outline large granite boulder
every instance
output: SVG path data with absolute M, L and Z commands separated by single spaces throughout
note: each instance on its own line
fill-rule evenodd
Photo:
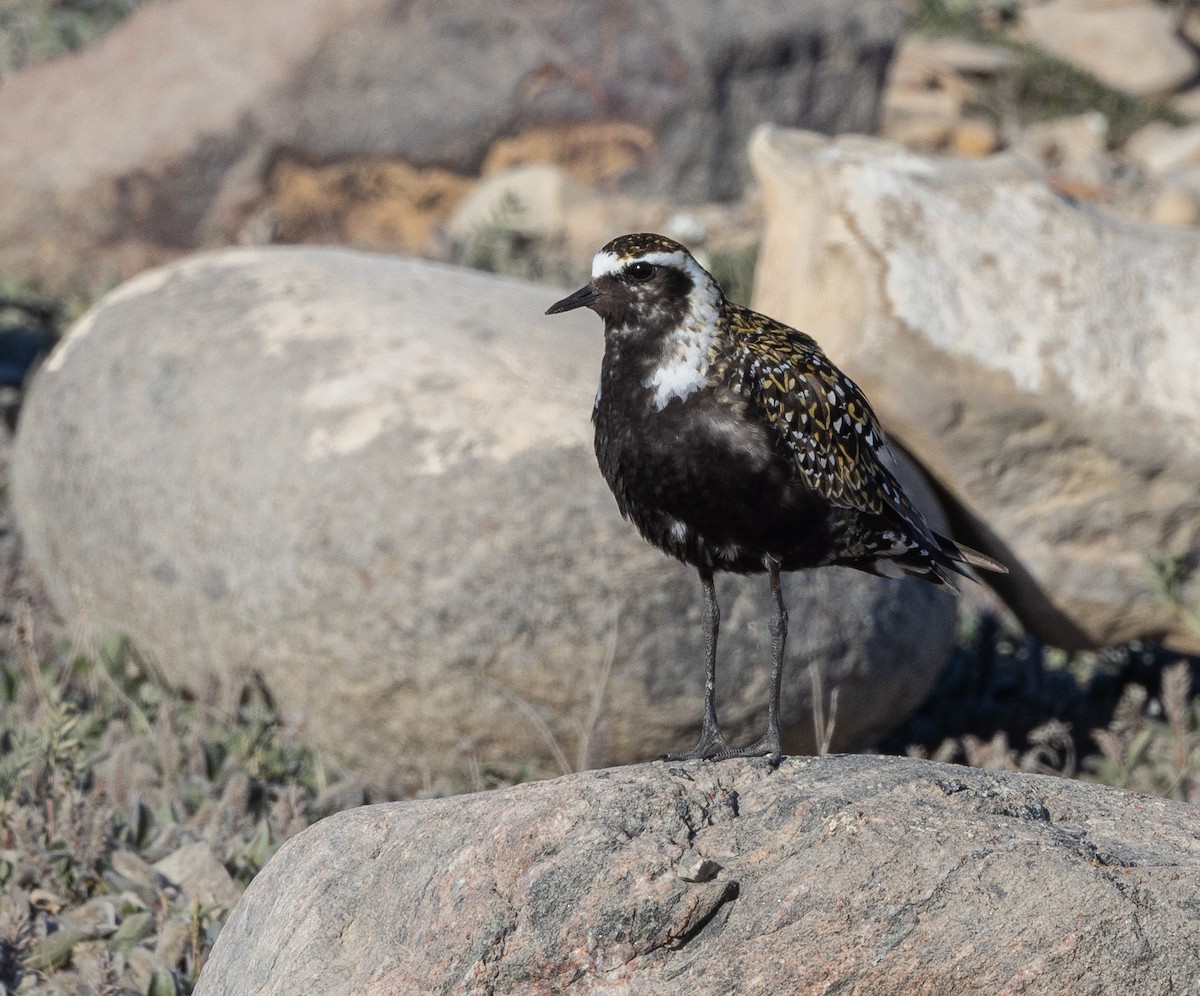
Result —
M 928 159 L 869 138 L 829 140 L 807 133 L 764 127 L 751 143 L 751 158 L 764 189 L 767 224 L 754 293 L 756 307 L 813 333 L 865 388 L 884 424 L 943 488 L 962 538 L 1013 567 L 995 586 L 1033 633 L 1063 647 L 1101 646 L 1139 638 L 1165 639 L 1198 650 L 1200 641 L 1154 583 L 1150 562 L 1160 558 L 1194 568 L 1200 558 L 1200 399 L 1194 376 L 1200 362 L 1200 232 L 1121 221 L 1055 193 L 1017 159 L 1002 155 L 979 163 Z M 1181 592 L 1191 605 L 1200 601 L 1200 580 Z
M 590 312 L 550 320 L 541 313 L 562 292 L 451 267 L 340 250 L 248 249 L 201 256 L 143 275 L 113 293 L 77 324 L 39 372 L 24 408 L 14 459 L 13 501 L 28 553 L 74 633 L 126 632 L 175 682 L 198 683 L 213 669 L 228 681 L 259 670 L 290 719 L 304 723 L 317 743 L 391 791 L 469 780 L 476 764 L 501 765 L 509 775 L 648 759 L 687 742 L 699 726 L 703 689 L 700 588 L 694 572 L 652 550 L 620 517 L 594 463 L 589 418 L 602 349 L 602 327 Z M 954 639 L 954 599 L 920 580 L 889 581 L 829 568 L 788 579 L 793 624 L 784 694 L 789 749 L 814 749 L 809 661 L 822 669 L 826 696 L 838 689 L 834 744 L 868 743 L 920 703 L 947 658 Z M 722 579 L 721 699 L 730 727 L 750 738 L 765 722 L 769 652 L 767 584 L 751 579 Z M 910 466 L 905 472 L 928 515 L 941 524 L 937 503 Z
M 696 199 L 733 197 L 749 175 L 743 150 L 753 124 L 770 120 L 832 132 L 874 128 L 882 82 L 904 17 L 898 4 L 881 0 L 851 5 L 835 0 L 647 0 L 598 0 L 585 4 L 526 3 L 519 0 L 340 0 L 176 0 L 146 5 L 93 47 L 15 75 L 0 90 L 0 273 L 60 281 L 75 277 L 101 283 L 194 248 L 243 241 L 341 241 L 361 247 L 418 249 L 467 191 L 467 177 L 529 161 L 559 161 L 583 179 Z
M 309 993 L 541 993 L 611 991 L 664 994 L 845 992 L 887 994 L 1184 992 L 1200 977 L 1200 925 L 1194 896 L 1200 856 L 1194 807 L 1102 786 L 895 758 L 830 756 L 787 760 L 776 773 L 760 761 L 646 766 L 595 772 L 469 797 L 365 807 L 328 818 L 289 841 L 250 885 L 225 926 L 199 980 L 196 996 Z

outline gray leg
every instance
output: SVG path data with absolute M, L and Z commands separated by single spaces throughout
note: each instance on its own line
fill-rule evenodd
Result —
M 766 756 L 774 766 L 778 766 L 782 758 L 780 723 L 780 703 L 784 648 L 787 634 L 788 614 L 783 599 L 780 573 L 777 566 L 772 566 L 769 571 L 771 589 L 775 604 L 775 613 L 770 626 L 773 656 L 772 681 L 768 706 L 768 723 L 764 735 L 755 743 L 743 748 L 732 748 L 716 758 Z
M 663 755 L 663 759 L 670 761 L 701 759 L 727 754 L 732 748 L 720 730 L 715 707 L 716 651 L 720 617 L 713 576 L 710 571 L 700 570 L 700 576 L 704 596 L 702 617 L 705 630 L 706 678 L 704 715 L 700 737 L 695 746 L 683 753 Z

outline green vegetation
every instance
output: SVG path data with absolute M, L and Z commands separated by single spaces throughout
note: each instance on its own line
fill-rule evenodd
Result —
M 1104 651 L 1072 654 L 1044 647 L 1010 622 L 984 615 L 966 630 L 945 672 L 920 710 L 879 745 L 882 751 L 988 768 L 1080 777 L 1200 804 L 1200 689 L 1194 679 L 1197 663 L 1156 645 L 1133 644 Z
M 754 274 L 758 253 L 758 245 L 751 245 L 739 250 L 717 250 L 708 253 L 707 267 L 722 288 L 729 300 L 737 304 L 749 306 L 752 294 Z
M 148 0 L 0 0 L 0 84 L 8 76 L 21 69 L 81 48 L 100 36 Z
M 1188 119 L 1172 109 L 1163 101 L 1153 101 L 1136 98 L 1110 88 L 1086 72 L 1029 46 L 1004 39 L 1000 42 L 1018 55 L 1013 71 L 979 87 L 971 108 L 1002 122 L 1006 118 L 1025 124 L 1093 111 L 1103 114 L 1108 122 L 1108 144 L 1110 149 L 1118 148 L 1138 129 L 1154 120 L 1177 126 L 1188 123 Z
M 481 225 L 458 247 L 454 258 L 457 264 L 487 272 L 543 283 L 573 287 L 588 280 L 588 261 L 573 261 L 561 240 L 522 231 L 521 218 L 527 210 L 518 198 L 509 194 L 486 224 Z M 706 249 L 697 246 L 699 256 L 732 301 L 748 305 L 751 297 L 758 247 L 754 244 L 738 249 Z
M 1164 100 L 1143 100 L 1112 89 L 1087 72 L 1012 37 L 1006 30 L 1015 22 L 1019 4 L 1014 0 L 913 0 L 912 25 L 921 33 L 936 37 L 962 37 L 1003 47 L 1016 55 L 1014 68 L 991 79 L 975 81 L 975 95 L 966 109 L 985 116 L 1002 125 L 1023 125 L 1091 111 L 1101 112 L 1109 122 L 1108 147 L 1119 148 L 1137 129 L 1155 120 L 1175 126 L 1187 124 L 1189 119 L 1170 108 Z
M 522 223 L 528 209 L 515 195 L 508 193 L 487 222 L 477 227 L 458 249 L 455 261 L 461 265 L 491 273 L 537 282 L 561 285 L 581 283 L 588 278 L 584 268 L 572 265 L 565 247 L 559 240 L 526 231 Z
M 195 699 L 166 685 L 124 644 L 113 644 L 91 659 L 60 652 L 37 659 L 24 610 L 9 652 L 0 663 L 0 990 L 16 992 L 47 985 L 58 991 L 89 993 L 123 990 L 156 994 L 189 993 L 228 909 L 205 896 L 189 896 L 186 882 L 171 882 L 151 865 L 200 842 L 202 855 L 229 874 L 227 888 L 235 896 L 285 840 L 327 813 L 366 801 L 361 791 L 327 770 L 312 752 L 286 733 L 265 688 L 248 686 L 224 706 L 216 689 L 208 700 Z
M 1015 18 L 1019 5 L 1018 0 L 999 0 L 985 5 L 976 0 L 912 0 L 910 26 L 923 33 L 938 36 L 956 36 L 975 37 L 987 33 L 989 27 L 1010 22 Z

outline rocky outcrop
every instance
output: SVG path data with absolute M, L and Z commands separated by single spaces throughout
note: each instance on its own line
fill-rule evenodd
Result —
M 1200 399 L 1192 376 L 1200 360 L 1193 316 L 1200 313 L 1200 235 L 1193 231 L 1121 222 L 1056 194 L 1014 158 L 998 157 L 979 163 L 929 160 L 876 140 L 846 139 L 833 142 L 812 134 L 764 128 L 752 143 L 751 156 L 765 191 L 767 228 L 756 281 L 756 307 L 813 333 L 864 387 L 889 431 L 920 461 L 951 499 L 967 541 L 1002 559 L 1013 571 L 994 583 L 1033 634 L 1066 648 L 1103 645 L 1139 638 L 1164 638 L 1194 649 L 1199 641 L 1151 582 L 1150 558 L 1178 558 L 1186 567 L 1200 557 Z M 1195 582 L 1183 597 L 1195 605 L 1200 589 Z
M 509 777 L 645 759 L 686 744 L 699 725 L 703 688 L 700 588 L 694 572 L 660 555 L 622 521 L 594 463 L 589 416 L 603 347 L 600 323 L 588 313 L 553 322 L 541 313 L 562 292 L 455 268 L 337 250 L 228 250 L 149 273 L 119 289 L 80 321 L 42 368 L 25 403 L 14 459 L 13 499 L 28 552 L 74 634 L 124 632 L 176 682 L 199 683 L 213 670 L 231 681 L 253 668 L 262 674 L 286 714 L 339 760 L 391 791 L 469 784 L 483 766 L 499 766 Z M 868 743 L 920 703 L 949 655 L 955 631 L 953 598 L 919 580 L 890 581 L 833 568 L 787 579 L 793 624 L 784 694 L 789 749 L 814 749 L 809 661 L 822 670 L 826 697 L 838 689 L 834 744 Z M 766 581 L 723 578 L 720 691 L 725 721 L 748 740 L 765 724 L 769 651 Z M 938 505 L 909 466 L 906 485 L 937 523 Z
M 107 282 L 192 248 L 242 241 L 342 241 L 362 247 L 418 249 L 466 192 L 467 178 L 529 162 L 561 162 L 591 184 L 626 185 L 692 200 L 735 197 L 749 174 L 743 149 L 753 124 L 770 120 L 828 131 L 872 130 L 876 120 L 881 82 L 903 19 L 898 4 L 802 0 L 784 5 L 760 0 L 653 0 L 647 3 L 532 4 L 506 0 L 481 5 L 473 0 L 262 0 L 250 6 L 231 0 L 180 0 L 145 6 L 102 40 L 81 53 L 18 73 L 0 88 L 0 274 Z
M 197 996 L 242 996 L 307 992 L 537 993 L 612 991 L 655 994 L 826 992 L 889 994 L 1183 992 L 1200 974 L 1200 930 L 1194 886 L 1200 863 L 1193 807 L 1110 788 L 1040 776 L 988 772 L 899 758 L 829 756 L 786 760 L 777 772 L 760 762 L 661 764 L 594 772 L 488 794 L 360 808 L 328 818 L 287 843 L 250 885 L 223 930 L 196 987 Z

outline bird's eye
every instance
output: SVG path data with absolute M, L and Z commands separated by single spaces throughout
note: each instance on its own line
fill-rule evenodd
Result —
M 648 280 L 653 275 L 655 268 L 653 265 L 644 261 L 636 261 L 631 263 L 627 266 L 626 271 L 631 279 L 639 282 Z

